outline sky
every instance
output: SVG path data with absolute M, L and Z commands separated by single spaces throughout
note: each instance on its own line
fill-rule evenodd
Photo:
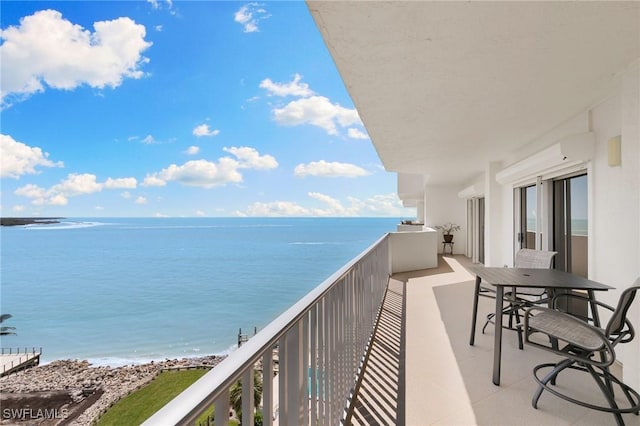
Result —
M 377 216 L 414 217 L 416 210 L 403 208 L 397 196 L 397 174 L 386 172 L 304 2 L 146 1 L 1 1 L 1 69 L 0 180 L 2 216 L 79 217 Z

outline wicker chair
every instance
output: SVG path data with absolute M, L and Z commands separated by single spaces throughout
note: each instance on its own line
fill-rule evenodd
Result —
M 609 368 L 616 359 L 615 348 L 617 344 L 631 342 L 635 336 L 634 328 L 627 318 L 627 313 L 640 287 L 640 277 L 634 285 L 623 292 L 615 309 L 601 302 L 595 302 L 598 306 L 614 312 L 604 330 L 588 323 L 567 313 L 552 309 L 540 307 L 533 307 L 526 310 L 524 318 L 524 326 L 525 340 L 527 344 L 552 352 L 565 358 L 557 363 L 547 363 L 536 366 L 533 371 L 535 379 L 539 385 L 532 399 L 532 406 L 537 409 L 538 401 L 544 390 L 568 401 L 588 408 L 613 413 L 618 425 L 624 425 L 622 413 L 640 414 L 640 395 L 613 375 Z M 576 399 L 554 387 L 557 376 L 567 368 L 588 372 L 595 381 L 608 403 L 609 407 L 597 405 Z M 614 390 L 621 390 L 628 403 L 627 407 L 619 407 L 615 400 Z M 561 294 L 553 299 L 553 307 L 558 306 L 558 301 L 563 298 L 586 298 L 576 294 Z M 552 368 L 544 378 L 539 378 L 538 370 Z
M 522 330 L 519 325 L 521 322 L 520 313 L 524 308 L 543 303 L 548 303 L 548 299 L 544 288 L 530 288 L 516 287 L 515 294 L 510 291 L 504 293 L 504 299 L 507 304 L 503 310 L 503 315 L 508 315 L 508 320 L 503 327 L 512 330 L 517 331 L 519 349 L 523 349 L 523 339 Z M 524 248 L 518 251 L 515 258 L 514 267 L 519 268 L 544 269 L 551 268 L 553 259 L 557 252 L 553 251 L 545 251 L 529 249 Z M 483 334 L 489 324 L 494 324 L 493 319 L 496 313 L 489 313 L 486 317 L 485 323 L 482 329 Z M 481 286 L 480 295 L 491 298 L 490 293 L 496 294 L 493 289 Z

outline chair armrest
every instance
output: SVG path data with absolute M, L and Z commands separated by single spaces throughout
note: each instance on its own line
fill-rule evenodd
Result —
M 597 300 L 592 300 L 588 297 L 573 293 L 560 293 L 562 294 L 555 295 L 552 300 L 552 305 L 554 309 L 557 309 L 557 300 L 564 298 L 571 298 L 585 301 L 586 302 L 591 302 L 608 310 L 612 312 L 616 310 L 611 306 Z

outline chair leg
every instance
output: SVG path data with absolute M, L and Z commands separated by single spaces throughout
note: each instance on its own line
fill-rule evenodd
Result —
M 615 399 L 615 394 L 614 389 L 613 382 L 617 383 L 622 390 L 629 403 L 631 407 L 636 407 L 639 409 L 633 412 L 634 415 L 640 415 L 640 402 L 635 400 L 634 399 L 630 391 L 634 391 L 633 390 L 620 381 L 614 376 L 610 372 L 609 366 L 602 368 L 603 373 L 601 375 L 604 379 L 611 396 Z
M 587 369 L 597 384 L 610 406 L 614 410 L 618 410 L 619 408 L 614 399 L 612 392 L 610 391 L 611 381 L 607 376 L 607 372 L 603 373 L 605 383 L 601 380 L 599 375 L 590 364 L 584 364 L 583 366 Z M 619 426 L 624 426 L 625 424 L 620 413 L 621 412 L 613 412 L 614 416 L 616 419 L 616 424 Z
M 536 366 L 533 371 L 534 373 L 534 377 L 539 384 L 538 388 L 534 394 L 532 401 L 532 405 L 534 409 L 537 409 L 537 405 L 538 401 L 548 382 L 551 381 L 554 386 L 555 384 L 555 379 L 558 374 L 563 370 L 571 366 L 575 362 L 570 359 L 565 359 L 556 364 L 552 371 L 547 374 L 542 380 L 538 380 L 536 373 L 538 369 L 549 366 L 554 364 L 544 364 Z
M 482 329 L 482 334 L 484 334 L 487 326 L 488 326 L 495 315 L 494 313 L 491 313 L 487 315 L 485 323 Z
M 517 322 L 516 326 L 518 337 L 518 345 L 520 350 L 523 350 L 523 333 L 521 325 L 520 327 L 521 321 L 521 319 L 519 313 L 519 308 L 520 307 L 516 306 L 513 308 L 513 312 L 515 312 L 516 322 Z

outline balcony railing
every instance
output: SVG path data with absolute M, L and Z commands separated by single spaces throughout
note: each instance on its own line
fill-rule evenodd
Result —
M 144 425 L 192 425 L 206 410 L 215 405 L 215 425 L 227 425 L 229 420 L 229 389 L 237 380 L 242 382 L 242 404 L 243 424 L 253 425 L 254 421 L 254 370 L 261 362 L 263 374 L 263 398 L 261 409 L 265 426 L 276 422 L 282 425 L 336 425 L 344 420 L 364 356 L 370 341 L 383 299 L 390 275 L 389 235 L 385 235 L 304 297 L 239 348 L 217 366 L 146 421 Z M 278 354 L 278 374 L 274 380 L 274 352 Z

